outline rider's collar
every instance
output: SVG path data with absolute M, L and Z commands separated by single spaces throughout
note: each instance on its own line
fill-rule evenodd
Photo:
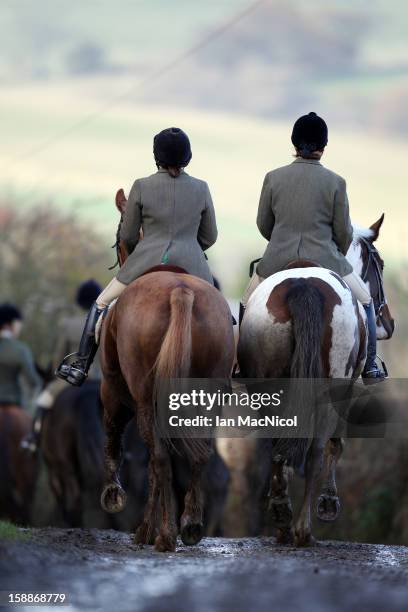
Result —
M 298 157 L 292 162 L 295 163 L 306 163 L 310 164 L 321 165 L 321 163 L 319 160 L 315 159 L 308 159 L 300 157 Z
M 168 173 L 168 170 L 165 168 L 161 168 L 163 167 L 159 166 L 157 172 L 162 173 Z M 180 169 L 180 174 L 183 173 L 184 173 L 184 169 Z

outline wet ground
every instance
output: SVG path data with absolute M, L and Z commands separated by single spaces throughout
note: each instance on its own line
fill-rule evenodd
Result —
M 176 553 L 157 554 L 152 547 L 136 548 L 128 534 L 110 531 L 46 528 L 33 531 L 26 541 L 0 541 L 0 590 L 66 593 L 69 604 L 64 610 L 91 610 L 120 612 L 157 611 L 175 612 L 244 611 L 294 610 L 301 612 L 408 611 L 408 547 L 335 542 L 322 542 L 311 548 L 299 549 L 289 546 L 278 546 L 272 538 L 216 539 L 206 538 L 198 546 L 189 548 L 179 545 Z

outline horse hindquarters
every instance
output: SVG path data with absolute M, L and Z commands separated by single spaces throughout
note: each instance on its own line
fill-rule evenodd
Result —
M 228 305 L 216 289 L 201 279 L 174 271 L 162 269 L 140 277 L 125 290 L 105 323 L 105 331 L 109 323 L 109 332 L 102 332 L 102 360 L 105 418 L 108 436 L 111 440 L 106 455 L 109 484 L 115 486 L 115 473 L 118 457 L 117 451 L 118 425 L 113 422 L 120 418 L 119 408 L 107 411 L 105 402 L 114 402 L 115 398 L 110 396 L 111 388 L 118 392 L 118 379 L 123 379 L 128 395 L 126 402 L 132 401 L 136 412 L 139 433 L 149 449 L 150 458 L 149 475 L 149 494 L 143 520 L 136 533 L 136 540 L 142 543 L 149 541 L 154 532 L 157 503 L 160 499 L 159 533 L 155 540 L 156 550 L 175 550 L 177 531 L 173 490 L 173 477 L 171 461 L 171 445 L 160 433 L 160 417 L 156 400 L 160 395 L 163 381 L 193 376 L 228 376 L 232 365 L 233 347 L 231 319 Z M 202 506 L 200 480 L 201 471 L 211 452 L 209 443 L 186 436 L 177 440 L 182 454 L 190 464 L 192 476 L 185 499 L 181 535 L 189 545 L 199 540 L 202 534 Z M 196 366 L 203 361 L 203 354 L 210 355 L 215 343 L 217 355 L 210 360 L 211 370 Z M 231 342 L 227 349 L 225 341 L 229 332 Z M 214 361 L 219 369 L 214 370 Z M 105 413 L 110 413 L 108 422 Z

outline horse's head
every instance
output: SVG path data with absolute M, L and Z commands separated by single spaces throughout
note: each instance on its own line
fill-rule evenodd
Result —
M 127 200 L 122 188 L 117 191 L 115 198 L 115 205 L 121 216 L 118 226 L 115 244 L 111 247 L 116 249 L 117 259 L 116 263 L 108 269 L 114 269 L 118 264 L 120 268 L 126 260 L 129 254 L 126 247 L 124 243 L 120 238 L 120 232 L 124 214 L 126 209 Z
M 384 287 L 383 271 L 384 269 L 384 262 L 374 244 L 378 238 L 382 224 L 384 220 L 384 213 L 380 218 L 368 228 L 361 228 L 354 225 L 354 234 L 353 241 L 347 254 L 347 258 L 353 266 L 355 272 L 360 275 L 367 286 L 373 299 L 375 310 L 377 317 L 377 339 L 389 339 L 393 335 L 394 329 L 394 321 L 387 303 Z

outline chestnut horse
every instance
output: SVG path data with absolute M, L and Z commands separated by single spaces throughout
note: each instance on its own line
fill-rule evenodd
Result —
M 101 396 L 104 409 L 104 423 L 107 439 L 105 449 L 105 485 L 101 498 L 102 507 L 109 512 L 117 512 L 124 508 L 126 497 L 119 480 L 123 431 L 129 419 L 129 406 L 136 415 L 139 432 L 150 451 L 149 474 L 149 492 L 143 520 L 136 532 L 136 542 L 140 544 L 150 543 L 153 539 L 156 521 L 156 507 L 159 506 L 159 532 L 154 542 L 157 551 L 174 551 L 178 532 L 174 502 L 172 456 L 172 445 L 158 434 L 154 399 L 156 386 L 162 379 L 195 378 L 229 378 L 234 355 L 234 345 L 231 314 L 227 303 L 220 292 L 207 282 L 175 267 L 160 265 L 148 271 L 128 286 L 108 313 L 102 327 L 100 343 L 102 374 Z M 207 440 L 187 438 L 177 441 L 178 450 L 190 467 L 190 479 L 180 523 L 182 540 L 186 544 L 194 544 L 201 540 L 203 511 L 200 480 L 203 469 L 211 454 L 212 444 Z
M 238 350 L 238 359 L 242 375 L 246 377 L 275 378 L 291 377 L 304 379 L 337 378 L 349 379 L 351 384 L 361 373 L 366 353 L 366 338 L 365 315 L 363 308 L 354 298 L 345 282 L 335 272 L 314 266 L 313 262 L 294 262 L 288 268 L 271 276 L 261 283 L 251 296 L 242 322 Z M 313 489 L 324 461 L 325 478 L 317 509 L 319 517 L 323 520 L 333 520 L 338 516 L 339 506 L 335 476 L 336 464 L 341 455 L 343 446 L 342 440 L 330 437 L 330 427 L 327 423 L 327 436 L 322 432 L 319 438 L 287 440 L 282 453 L 277 449 L 281 443 L 274 439 L 270 444 L 260 443 L 266 450 L 267 456 L 259 459 L 269 472 L 269 512 L 271 521 L 277 530 L 278 541 L 285 542 L 292 540 L 292 513 L 285 470 L 285 464 L 305 471 L 306 480 L 303 502 L 294 530 L 295 542 L 299 545 L 307 545 L 313 541 L 311 530 L 311 506 Z M 355 232 L 353 243 L 347 256 L 368 286 L 373 297 L 377 314 L 377 334 L 379 338 L 390 338 L 395 325 L 386 302 L 383 285 L 383 263 L 373 243 L 378 238 L 383 216 L 368 229 Z M 305 405 L 304 410 L 312 413 L 313 407 Z M 307 402 L 300 395 L 300 404 Z
M 11 405 L 0 405 L 0 518 L 5 518 L 26 526 L 30 520 L 30 505 L 33 495 L 36 481 L 37 469 L 37 459 L 30 453 L 24 452 L 20 446 L 22 440 L 31 431 L 32 419 L 21 406 Z

